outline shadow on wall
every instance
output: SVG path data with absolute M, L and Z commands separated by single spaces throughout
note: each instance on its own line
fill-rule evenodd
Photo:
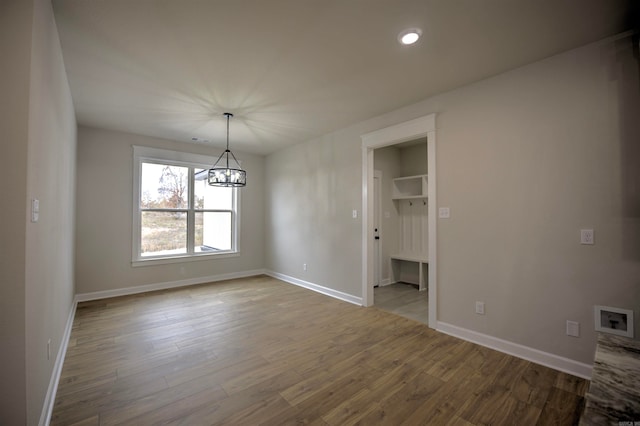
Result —
M 619 64 L 617 71 L 618 91 L 618 98 L 620 102 L 621 158 L 622 210 L 623 242 L 622 253 L 625 260 L 640 260 L 640 51 L 638 43 L 639 39 L 637 34 L 630 38 L 624 38 L 616 43 L 617 60 Z M 628 48 L 631 41 L 632 49 Z

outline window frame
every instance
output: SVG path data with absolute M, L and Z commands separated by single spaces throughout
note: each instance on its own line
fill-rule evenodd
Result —
M 240 255 L 239 237 L 240 233 L 240 191 L 236 188 L 232 188 L 231 231 L 231 250 L 211 252 L 195 252 L 195 214 L 202 212 L 226 212 L 230 210 L 220 209 L 195 209 L 195 169 L 209 169 L 217 157 L 133 145 L 133 199 L 132 254 L 132 266 L 145 266 L 155 264 L 173 263 L 216 259 L 228 257 L 236 257 Z M 189 168 L 188 176 L 189 180 L 189 202 L 187 208 L 163 208 L 143 209 L 140 205 L 142 179 L 142 163 L 149 163 L 185 167 Z M 187 252 L 182 254 L 147 256 L 142 256 L 141 249 L 141 219 L 143 211 L 176 212 L 187 212 L 187 236 L 186 240 Z

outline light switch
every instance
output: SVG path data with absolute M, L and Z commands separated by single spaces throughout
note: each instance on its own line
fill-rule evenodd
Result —
M 448 207 L 443 207 L 439 208 L 439 218 L 445 219 L 446 218 L 450 218 L 450 208 Z
M 352 218 L 355 219 L 358 217 L 358 212 L 355 208 L 353 211 L 352 209 Z
M 31 222 L 35 223 L 38 222 L 39 218 L 39 200 L 37 199 L 32 199 L 31 202 Z

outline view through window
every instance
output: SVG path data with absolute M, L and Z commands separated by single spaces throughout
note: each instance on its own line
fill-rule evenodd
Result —
M 220 187 L 209 186 L 206 181 L 207 170 L 194 164 L 175 163 L 165 160 L 139 159 L 139 188 L 137 248 L 137 260 L 171 257 L 194 256 L 235 252 L 236 219 L 236 188 Z

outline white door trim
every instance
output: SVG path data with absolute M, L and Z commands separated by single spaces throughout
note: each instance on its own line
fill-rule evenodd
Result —
M 373 192 L 374 162 L 374 150 L 380 148 L 420 138 L 427 137 L 428 172 L 428 224 L 429 264 L 428 271 L 429 325 L 432 329 L 437 327 L 437 253 L 436 222 L 437 218 L 436 185 L 436 140 L 435 113 L 419 118 L 361 135 L 362 143 L 362 295 L 363 306 L 371 306 L 373 302 L 373 261 L 374 251 L 373 240 L 370 226 L 373 222 L 374 197 L 369 195 L 369 187 Z

